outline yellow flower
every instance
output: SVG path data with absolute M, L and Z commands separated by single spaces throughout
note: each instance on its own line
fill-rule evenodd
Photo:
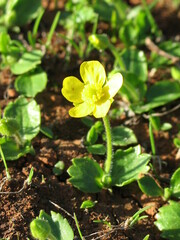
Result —
M 106 74 L 103 66 L 100 62 L 96 61 L 88 61 L 82 63 L 80 67 L 80 73 L 83 83 L 77 78 L 73 76 L 66 77 L 63 81 L 63 85 L 62 92 L 63 96 L 69 101 L 74 103 L 74 107 L 70 109 L 69 113 L 71 117 L 75 117 L 78 118 L 83 117 L 88 115 L 92 115 L 97 118 L 105 117 L 106 116 L 113 101 L 113 98 L 119 90 L 122 85 L 123 80 L 121 74 L 119 73 L 114 74 L 107 82 L 106 79 Z

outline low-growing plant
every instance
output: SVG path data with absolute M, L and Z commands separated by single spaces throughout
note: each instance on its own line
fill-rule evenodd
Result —
M 155 224 L 162 233 L 161 236 L 164 238 L 171 240 L 175 240 L 179 238 L 180 234 L 179 216 L 180 214 L 180 206 L 179 202 L 175 201 L 174 201 L 174 199 L 179 199 L 180 199 L 180 168 L 178 168 L 173 174 L 171 177 L 170 182 L 170 186 L 163 189 L 157 181 L 152 176 L 146 175 L 139 179 L 138 182 L 139 186 L 143 193 L 144 193 L 149 196 L 156 197 L 162 197 L 163 200 L 167 201 L 169 199 L 169 201 L 169 205 L 161 206 L 163 207 L 159 208 L 159 212 L 156 216 L 157 220 L 156 220 Z
M 163 41 L 159 42 L 156 48 L 158 48 L 158 51 L 152 51 L 151 54 L 149 63 L 151 68 L 156 68 L 154 69 L 162 68 L 166 68 L 169 66 L 173 65 L 179 61 L 180 57 L 180 43 L 176 41 L 169 40 L 167 41 Z
M 0 51 L 2 59 L 1 67 L 3 68 L 5 67 L 9 67 L 12 73 L 17 76 L 15 80 L 15 88 L 19 93 L 24 95 L 28 97 L 35 97 L 37 93 L 41 92 L 42 91 L 46 88 L 47 80 L 47 75 L 42 69 L 40 66 L 43 55 L 42 51 L 40 50 L 35 49 L 30 51 L 27 51 L 20 41 L 16 40 L 11 40 L 10 36 L 6 32 L 2 32 L 0 35 Z
M 68 1 L 65 6 L 66 11 L 62 17 L 60 22 L 67 31 L 66 37 L 65 35 L 60 35 L 60 37 L 63 37 L 68 43 L 68 45 L 66 49 L 66 54 L 67 52 L 66 58 L 69 59 L 70 57 L 72 47 L 75 49 L 81 59 L 87 57 L 90 51 L 90 46 L 88 42 L 88 39 L 86 35 L 86 27 L 87 23 L 93 24 L 92 25 L 92 33 L 95 33 L 97 25 L 98 17 L 93 8 L 91 4 L 90 4 L 86 1 L 82 0 L 84 1 Z
M 2 0 L 0 6 L 0 29 L 16 28 L 20 27 L 26 24 L 38 16 L 39 12 L 42 7 L 41 4 L 41 0 L 34 0 L 30 1 L 26 0 L 10 0 L 6 1 Z
M 159 208 L 159 213 L 156 215 L 157 221 L 155 221 L 155 224 L 160 231 L 162 232 L 161 237 L 162 237 L 169 240 L 176 240 L 180 238 L 180 203 L 172 200 L 170 200 L 168 205 L 162 206 L 164 207 Z
M 32 236 L 36 239 L 41 240 L 47 240 L 45 239 L 52 240 L 73 240 L 74 238 L 74 234 L 72 229 L 67 220 L 68 219 L 63 218 L 61 214 L 51 211 L 51 215 L 48 215 L 45 211 L 41 210 L 38 217 L 31 222 L 30 224 L 30 228 Z
M 141 146 L 132 147 L 126 150 L 122 150 L 118 149 L 114 155 L 112 145 L 112 137 L 109 119 L 107 115 L 114 97 L 122 85 L 123 81 L 122 75 L 119 73 L 112 75 L 110 79 L 107 80 L 104 68 L 99 61 L 89 61 L 87 62 L 83 62 L 80 67 L 80 72 L 83 82 L 82 82 L 74 76 L 66 77 L 63 82 L 62 94 L 71 102 L 73 102 L 74 106 L 69 112 L 70 116 L 77 118 L 84 117 L 88 115 L 92 115 L 96 118 L 102 118 L 104 123 L 107 146 L 107 156 L 104 165 L 104 171 L 95 160 L 88 157 L 82 158 L 75 158 L 72 160 L 73 164 L 68 170 L 68 172 L 71 177 L 69 180 L 73 185 L 82 191 L 87 192 L 98 192 L 103 188 L 107 188 L 109 189 L 113 186 L 123 186 L 137 179 L 139 174 L 147 172 L 149 168 L 147 165 L 151 157 L 149 154 L 141 154 Z
M 110 75 L 116 72 L 121 71 L 124 78 L 124 82 L 122 87 L 119 92 L 122 97 L 130 103 L 130 107 L 135 113 L 140 114 L 151 111 L 151 110 L 156 108 L 167 104 L 179 98 L 180 98 L 180 84 L 178 80 L 162 80 L 147 88 L 148 72 L 148 63 L 145 55 L 143 51 L 138 49 L 130 48 L 119 50 L 112 44 L 106 34 L 94 34 L 89 36 L 89 40 L 94 47 L 99 50 L 104 50 L 109 49 L 112 53 L 115 59 L 114 66 L 115 70 L 110 73 Z M 174 53 L 179 58 L 179 43 L 175 44 L 175 43 L 171 45 Z M 160 59 L 159 55 L 155 52 L 157 59 Z M 166 57 L 165 59 L 167 62 L 168 60 Z M 167 44 L 164 45 L 168 48 Z
M 16 160 L 22 156 L 26 155 L 28 153 L 34 154 L 35 153 L 31 143 L 31 140 L 39 133 L 40 129 L 41 120 L 40 109 L 39 105 L 33 99 L 29 101 L 22 95 L 13 102 L 9 102 L 9 103 L 4 110 L 3 118 L 0 121 L 0 133 L 2 136 L 0 139 L 1 156 L 3 160 L 6 170 L 8 178 L 8 171 L 6 163 L 6 160 Z
M 104 141 L 106 141 L 106 136 L 104 132 L 104 129 L 102 121 L 99 120 L 94 123 L 93 120 L 91 124 L 90 123 L 90 128 L 84 140 L 84 144 L 89 152 L 93 154 L 101 155 L 105 155 L 106 153 L 106 148 L 104 144 L 102 143 L 97 143 L 99 139 L 99 138 Z M 137 140 L 135 135 L 131 129 L 127 127 L 121 126 L 116 126 L 111 129 L 112 139 L 112 143 L 113 147 L 125 147 L 136 144 L 137 146 Z M 84 121 L 86 125 L 86 121 L 84 118 L 83 123 Z
M 174 137 L 173 142 L 176 147 L 176 148 L 180 149 L 180 124 L 178 124 L 178 134 L 177 132 L 175 139 Z
M 160 185 L 153 177 L 146 175 L 138 180 L 138 183 L 140 188 L 146 195 L 153 196 L 159 196 L 163 197 L 164 200 L 167 200 L 171 198 L 180 198 L 180 168 L 178 168 L 173 174 L 170 180 L 170 186 L 163 189 Z
M 24 52 L 25 50 L 25 48 L 21 42 L 17 40 L 12 40 L 9 35 L 6 31 L 2 31 L 0 34 L 0 44 L 1 62 L 1 68 L 2 68 L 13 65 L 20 57 Z
M 148 37 L 155 37 L 160 36 L 160 31 L 159 31 L 156 23 L 151 13 L 151 9 L 155 5 L 157 1 L 154 1 L 154 3 L 150 5 L 147 5 L 145 0 L 142 1 L 142 6 L 138 6 L 133 8 L 129 10 L 125 20 L 124 21 L 120 28 L 119 32 L 119 36 L 120 38 L 127 47 L 134 45 L 140 45 L 145 44 L 145 39 Z
M 134 227 L 139 221 L 148 217 L 149 216 L 145 215 L 141 216 L 141 214 L 145 212 L 147 209 L 151 208 L 151 206 L 147 206 L 137 211 L 133 216 L 128 218 L 123 222 L 117 225 L 112 225 L 111 222 L 110 222 L 106 220 L 95 220 L 92 222 L 96 223 L 103 224 L 107 226 L 109 228 L 105 230 L 104 231 L 91 233 L 90 235 L 84 236 L 87 237 L 95 237 L 97 235 L 101 235 L 98 237 L 94 239 L 96 239 L 105 237 L 109 235 L 109 234 L 119 230 L 122 231 L 126 231 Z M 147 235 L 142 239 L 145 240 L 149 239 L 149 235 Z M 102 232 L 102 235 L 99 234 Z

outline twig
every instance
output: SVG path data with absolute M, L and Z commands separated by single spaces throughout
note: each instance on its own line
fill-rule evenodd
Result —
M 63 208 L 59 206 L 59 205 L 55 203 L 50 200 L 49 201 L 50 203 L 61 210 L 69 216 L 74 220 L 75 220 L 73 215 L 72 215 Z
M 149 115 L 145 114 L 141 115 L 146 119 L 149 119 L 151 117 L 160 117 L 168 114 L 174 111 L 175 111 L 180 108 L 180 104 L 177 105 L 173 108 L 167 111 L 165 111 L 161 113 L 160 112 L 158 113 L 153 113 Z
M 1 191 L 4 185 L 7 180 L 9 181 L 10 180 L 6 177 L 4 177 L 0 182 L 0 191 Z
M 85 238 L 87 238 L 97 235 L 101 233 L 103 233 L 103 234 L 97 237 L 92 239 L 92 240 L 96 240 L 101 238 L 105 236 L 107 236 L 112 233 L 118 230 L 122 230 L 123 231 L 127 229 L 124 227 L 124 222 L 119 225 L 115 225 L 111 226 L 112 228 L 113 229 L 109 229 L 95 232 L 85 236 Z
M 159 55 L 171 60 L 172 60 L 172 63 L 176 63 L 176 62 L 180 61 L 180 58 L 172 55 L 159 48 L 148 36 L 145 40 L 145 43 L 147 47 L 150 51 L 155 52 Z
M 9 192 L 2 192 L 1 190 L 0 194 L 5 195 L 7 195 L 18 194 L 22 192 L 27 184 L 27 180 L 25 180 L 23 186 L 19 191 Z

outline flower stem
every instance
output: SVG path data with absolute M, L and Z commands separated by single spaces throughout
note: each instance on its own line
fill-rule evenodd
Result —
M 105 173 L 106 174 L 110 175 L 111 168 L 112 162 L 113 153 L 112 146 L 112 140 L 111 131 L 110 124 L 108 116 L 104 116 L 106 117 L 103 117 L 103 120 L 106 134 L 107 148 L 107 157 L 105 163 L 104 169 Z
M 126 67 L 122 58 L 121 55 L 114 46 L 114 45 L 109 42 L 109 48 L 117 61 L 119 65 L 122 70 L 122 71 L 126 71 Z

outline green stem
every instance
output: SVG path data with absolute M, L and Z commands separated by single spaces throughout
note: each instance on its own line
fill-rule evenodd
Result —
M 133 102 L 135 102 L 135 103 L 139 101 L 139 96 L 135 90 L 134 92 L 134 89 L 131 84 L 132 83 L 130 83 L 124 79 L 123 85 L 127 90 L 130 97 L 132 98 Z
M 10 176 L 8 168 L 6 162 L 3 151 L 2 152 L 2 148 L 0 144 L 0 154 L 1 156 L 5 167 L 7 179 L 11 179 L 11 176 Z
M 52 24 L 49 32 L 47 36 L 46 44 L 45 45 L 46 49 L 50 46 L 51 40 L 55 30 L 58 24 L 60 16 L 60 11 L 58 11 L 57 14 L 56 14 Z
M 153 132 L 151 121 L 149 121 L 149 131 L 150 141 L 152 153 L 153 156 L 157 155 L 156 154 L 155 142 Z
M 57 240 L 57 239 L 54 235 L 50 233 L 48 237 L 48 240 Z
M 126 71 L 126 68 L 122 58 L 121 55 L 114 46 L 114 45 L 109 42 L 109 48 L 114 56 L 116 60 L 117 60 L 120 67 L 123 71 Z
M 58 7 L 58 0 L 55 0 L 55 9 L 59 8 Z
M 82 240 L 84 239 L 81 232 L 77 218 L 75 212 L 74 214 L 74 218 L 75 222 L 79 235 L 81 239 Z
M 104 170 L 106 174 L 110 175 L 111 168 L 112 162 L 113 153 L 112 144 L 112 140 L 111 131 L 110 124 L 108 116 L 105 116 L 103 119 L 105 129 L 107 144 L 107 157 L 105 163 Z
M 142 3 L 148 19 L 151 24 L 153 34 L 154 33 L 155 33 L 157 29 L 157 27 L 155 23 L 155 21 L 149 8 L 147 4 L 146 0 L 142 0 Z

